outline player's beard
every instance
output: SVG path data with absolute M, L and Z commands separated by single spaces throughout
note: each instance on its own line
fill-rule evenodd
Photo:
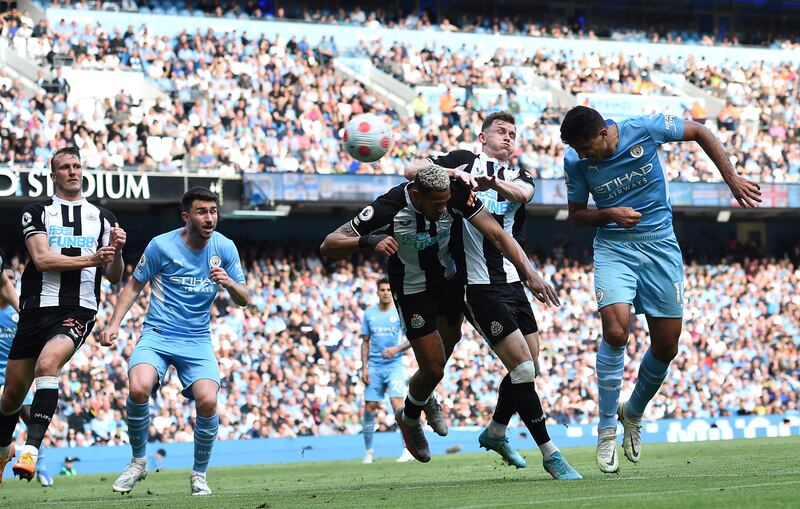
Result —
M 205 239 L 210 239 L 215 229 L 216 224 L 212 224 L 209 229 L 205 223 L 200 223 L 195 225 L 194 229 L 198 237 Z

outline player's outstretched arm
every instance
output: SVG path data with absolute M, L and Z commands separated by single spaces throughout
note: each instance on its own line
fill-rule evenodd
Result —
M 568 202 L 569 220 L 578 227 L 600 227 L 613 222 L 624 228 L 631 228 L 637 225 L 641 219 L 642 214 L 629 207 L 618 207 L 592 210 L 588 209 L 586 203 L 578 203 Z
M 89 267 L 97 267 L 104 266 L 113 261 L 115 253 L 115 249 L 110 246 L 100 247 L 93 255 L 81 256 L 67 256 L 57 253 L 50 252 L 46 235 L 35 234 L 28 236 L 25 242 L 34 264 L 39 272 L 61 272 L 65 271 L 78 270 Z
M 524 205 L 528 203 L 532 199 L 534 192 L 534 186 L 522 181 L 505 181 L 494 176 L 478 176 L 476 179 L 480 192 L 491 188 L 496 191 L 507 200 Z
M 146 283 L 147 282 L 139 282 L 135 277 L 131 277 L 120 294 L 115 307 L 111 318 L 107 324 L 105 329 L 101 332 L 100 341 L 102 346 L 111 346 L 117 338 L 122 319 L 128 312 Z
M 708 128 L 696 122 L 686 120 L 684 124 L 684 130 L 683 141 L 696 141 L 716 166 L 735 198 L 742 207 L 757 207 L 761 201 L 761 192 L 758 184 L 738 175 L 725 152 L 723 145 L 720 141 Z
M 549 306 L 556 306 L 560 305 L 555 289 L 544 280 L 533 268 L 528 258 L 516 240 L 504 231 L 489 212 L 485 208 L 468 220 L 478 229 L 484 237 L 490 240 L 515 266 L 526 284 L 537 299 Z
M 16 289 L 11 281 L 7 278 L 2 269 L 0 269 L 0 295 L 5 300 L 18 312 L 19 310 L 19 298 L 16 292 Z M 2 267 L 1 263 L 0 267 Z
M 446 168 L 450 177 L 458 179 L 459 181 L 470 189 L 475 189 L 478 185 L 476 178 L 467 172 L 457 168 Z M 434 163 L 432 163 L 430 159 L 425 158 L 415 160 L 413 164 L 404 170 L 404 175 L 407 180 L 414 180 L 419 170 Z
M 380 233 L 372 233 L 360 236 L 358 234 L 348 222 L 327 236 L 320 247 L 320 250 L 323 257 L 336 259 L 348 257 L 357 251 L 363 249 L 377 253 L 388 258 L 396 253 L 399 247 L 396 240 L 392 237 L 388 235 Z

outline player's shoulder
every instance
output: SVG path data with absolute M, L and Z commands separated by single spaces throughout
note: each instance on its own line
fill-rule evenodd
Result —
M 23 209 L 23 213 L 27 212 L 30 213 L 39 212 L 43 212 L 47 206 L 51 206 L 53 203 L 53 199 L 51 198 L 49 199 L 35 202 L 27 204 Z
M 581 162 L 582 161 L 578 154 L 576 150 L 571 147 L 566 147 L 564 154 L 564 167 L 565 171 L 569 171 L 577 169 Z
M 96 210 L 100 217 L 107 219 L 111 223 L 116 222 L 116 217 L 114 213 L 108 209 L 102 206 L 93 203 L 87 202 L 87 207 L 96 209 Z
M 158 235 L 152 238 L 150 242 L 150 246 L 157 248 L 162 248 L 171 246 L 175 245 L 177 236 L 180 241 L 180 228 L 177 228 Z

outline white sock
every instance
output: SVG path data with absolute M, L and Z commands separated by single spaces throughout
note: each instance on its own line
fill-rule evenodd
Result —
M 134 463 L 140 465 L 145 465 L 146 463 L 146 457 L 144 456 L 142 457 L 132 457 L 131 463 Z
M 488 435 L 493 438 L 500 438 L 506 436 L 507 425 L 499 423 L 493 420 L 491 420 L 487 428 Z
M 206 477 L 206 473 L 204 472 L 197 472 L 193 470 L 192 469 L 191 475 L 194 476 L 199 476 L 204 478 Z
M 29 453 L 35 458 L 39 457 L 38 456 L 38 450 L 36 447 L 29 445 L 24 445 L 20 451 L 20 456 L 25 453 Z
M 549 459 L 554 453 L 559 452 L 559 448 L 556 446 L 552 440 L 551 440 L 543 444 L 539 445 L 540 450 L 545 460 Z
M 9 456 L 11 449 L 11 444 L 8 444 L 10 445 L 0 447 L 0 458 L 5 458 Z

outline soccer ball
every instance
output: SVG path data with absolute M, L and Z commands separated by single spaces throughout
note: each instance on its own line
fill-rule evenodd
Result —
M 390 145 L 391 133 L 389 126 L 382 118 L 372 114 L 362 114 L 351 118 L 345 128 L 343 139 L 345 150 L 354 158 L 362 162 L 369 163 L 379 160 L 388 150 Z

